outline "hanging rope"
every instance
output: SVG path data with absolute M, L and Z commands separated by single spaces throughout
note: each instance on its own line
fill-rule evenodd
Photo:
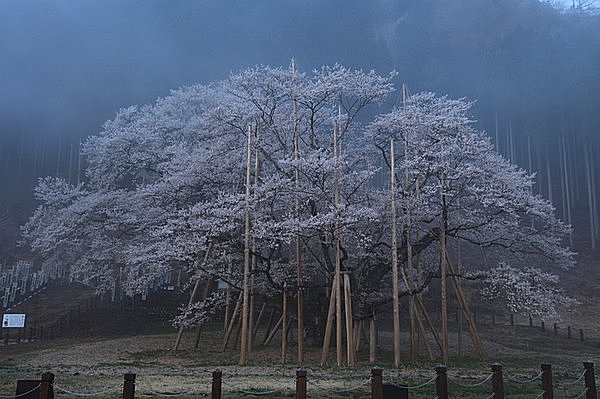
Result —
M 370 383 L 372 379 L 370 377 L 369 379 L 358 385 L 350 388 L 337 390 L 325 387 L 322 386 L 315 382 L 310 381 L 312 380 L 306 380 L 309 384 L 314 386 L 319 389 L 332 393 L 345 393 L 353 391 L 363 387 L 364 386 Z
M 80 396 L 84 397 L 89 396 L 97 396 L 108 393 L 119 391 L 122 387 L 122 385 L 120 384 L 102 391 L 94 392 L 74 392 L 61 387 L 55 383 L 54 382 L 53 387 L 59 391 L 72 395 L 76 396 Z
M 560 382 L 557 384 L 562 385 L 574 385 L 581 381 L 584 378 L 586 374 L 586 370 L 584 370 L 582 374 L 574 381 L 570 382 Z
M 588 389 L 589 388 L 585 388 L 585 390 L 580 393 L 580 394 L 573 398 L 571 399 L 579 399 L 581 398 L 587 393 Z
M 546 392 L 547 391 L 543 391 L 534 399 L 538 399 L 542 397 Z
M 435 376 L 429 380 L 419 385 L 413 386 L 407 386 L 404 388 L 409 389 L 418 389 L 426 386 L 436 381 L 437 377 L 437 375 Z
M 38 389 L 41 385 L 42 384 L 38 384 L 36 387 L 27 392 L 16 395 L 12 395 L 8 396 L 0 395 L 0 398 L 7 399 L 13 398 L 17 398 L 25 396 L 33 392 Z
M 492 378 L 493 374 L 490 374 L 483 380 L 477 383 L 473 384 L 464 384 L 460 383 L 457 381 L 450 379 L 448 381 L 462 387 L 468 388 L 481 386 L 482 385 L 489 381 Z
M 267 391 L 251 391 L 245 390 L 231 384 L 224 381 L 222 381 L 223 385 L 225 385 L 230 388 L 240 393 L 242 393 L 252 395 L 265 395 L 280 392 L 285 390 L 287 388 L 284 386 L 273 390 Z
M 533 382 L 540 378 L 543 374 L 543 372 L 540 372 L 538 375 L 530 379 L 526 380 L 519 380 L 512 377 L 507 377 L 507 381 L 508 380 L 515 383 L 524 384 Z
M 170 394 L 172 393 L 162 393 L 153 391 L 137 384 L 136 383 L 136 388 L 146 393 L 147 393 L 158 396 L 167 397 L 174 397 L 185 396 L 195 394 L 207 395 L 210 393 L 208 392 L 201 392 L 201 391 L 205 386 L 213 384 L 210 381 L 209 383 L 202 385 L 199 387 L 188 392 L 176 393 Z

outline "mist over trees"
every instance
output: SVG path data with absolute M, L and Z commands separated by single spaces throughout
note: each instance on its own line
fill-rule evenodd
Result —
M 336 63 L 381 71 L 398 70 L 397 83 L 405 81 L 411 93 L 428 90 L 477 101 L 471 110 L 479 128 L 487 131 L 495 147 L 510 160 L 538 176 L 532 190 L 551 200 L 562 219 L 574 225 L 573 247 L 580 252 L 588 252 L 600 235 L 598 199 L 600 115 L 597 111 L 600 92 L 600 17 L 584 10 L 560 12 L 549 5 L 534 0 L 480 1 L 371 1 L 293 1 L 278 7 L 267 1 L 227 4 L 220 2 L 171 2 L 168 7 L 160 2 L 103 3 L 39 2 L 35 8 L 18 2 L 6 2 L 1 18 L 3 63 L 0 84 L 5 94 L 0 101 L 0 148 L 2 244 L 4 256 L 13 256 L 17 226 L 25 221 L 35 204 L 30 201 L 36 178 L 47 174 L 65 178 L 72 184 L 88 179 L 78 171 L 89 160 L 78 157 L 79 140 L 97 132 L 103 121 L 111 118 L 119 107 L 148 102 L 176 87 L 226 78 L 229 72 L 257 64 L 287 65 L 293 55 L 304 70 Z M 399 102 L 397 92 L 380 106 L 381 113 Z

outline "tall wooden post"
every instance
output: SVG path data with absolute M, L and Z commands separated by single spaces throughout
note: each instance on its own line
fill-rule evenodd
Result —
M 371 399 L 383 399 L 383 387 L 382 374 L 383 370 L 376 366 L 371 369 Z
M 374 364 L 376 360 L 376 321 L 375 314 L 373 311 L 373 315 L 370 321 L 369 338 L 369 360 L 371 364 Z
M 284 284 L 284 288 L 282 294 L 282 326 L 281 331 L 282 329 L 281 344 L 281 363 L 286 363 L 287 347 L 287 334 L 288 330 L 287 317 L 287 309 L 288 305 L 287 290 L 285 283 Z
M 334 277 L 330 294 L 330 298 L 327 318 L 325 331 L 320 364 L 321 366 L 325 365 L 327 361 L 327 357 L 329 350 L 332 332 L 333 323 L 333 319 L 335 311 L 336 299 L 337 280 L 337 276 L 334 275 Z
M 130 372 L 125 374 L 124 375 L 123 395 L 123 399 L 134 399 L 135 391 L 135 384 L 136 374 Z
M 398 367 L 400 363 L 400 318 L 399 314 L 398 281 L 397 226 L 396 217 L 397 219 L 396 208 L 396 187 L 394 141 L 392 137 L 390 144 L 390 169 L 391 191 L 392 196 L 391 201 L 391 233 L 392 283 L 393 324 L 394 360 L 394 366 Z
M 492 375 L 492 386 L 494 395 L 494 399 L 504 399 L 504 391 L 503 380 L 502 365 L 499 363 L 494 363 L 491 365 Z
M 334 281 L 336 282 L 335 292 L 336 298 L 336 358 L 338 367 L 342 366 L 343 360 L 343 345 L 342 316 L 342 304 L 341 281 L 341 247 L 340 240 L 339 207 L 340 196 L 339 185 L 339 168 L 337 135 L 338 135 L 338 121 L 334 119 L 333 139 L 335 170 L 335 197 L 334 199 L 336 208 L 335 239 L 336 250 L 335 267 L 335 277 Z
M 307 372 L 304 368 L 300 368 L 296 370 L 296 399 L 306 399 L 307 395 Z
M 245 224 L 244 247 L 244 263 L 243 286 L 242 323 L 242 335 L 239 365 L 245 365 L 247 361 L 248 341 L 249 294 L 250 260 L 250 196 L 251 174 L 252 140 L 252 129 L 249 125 L 247 135 L 247 152 L 246 175 L 245 202 Z
M 212 372 L 211 398 L 212 399 L 221 399 L 222 383 L 222 371 L 218 369 L 217 369 Z
M 541 364 L 542 378 L 541 376 L 542 381 L 543 399 L 553 399 L 553 382 L 551 364 L 545 363 Z
M 44 373 L 41 377 L 41 381 L 39 391 L 38 399 L 52 399 L 54 395 L 53 396 L 53 391 L 54 373 Z
M 297 289 L 297 329 L 298 351 L 298 363 L 304 363 L 304 337 L 303 298 L 301 260 L 301 247 L 300 232 L 297 230 L 295 239 L 296 259 Z M 298 222 L 300 218 L 300 200 L 298 197 L 298 193 L 300 177 L 299 162 L 299 138 L 297 122 L 297 102 L 295 97 L 293 100 L 293 120 L 294 142 L 294 158 L 296 162 L 294 171 L 295 175 L 296 201 L 295 199 L 295 215 Z M 292 59 L 292 71 L 295 76 L 296 70 L 295 60 Z
M 585 371 L 585 377 L 586 395 L 586 399 L 597 399 L 597 391 L 595 381 L 594 366 L 593 362 L 589 361 L 584 361 L 583 364 Z
M 447 367 L 444 365 L 439 365 L 435 367 L 437 376 L 436 381 L 436 393 L 438 399 L 448 399 L 448 390 L 447 371 Z
M 352 309 L 351 302 L 350 279 L 347 271 L 343 276 L 344 280 L 344 296 L 345 302 L 346 322 L 347 354 L 347 358 L 348 366 L 355 366 L 355 348 L 353 338 L 353 330 Z

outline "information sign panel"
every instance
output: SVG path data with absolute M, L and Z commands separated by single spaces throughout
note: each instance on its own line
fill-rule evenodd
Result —
M 3 316 L 2 327 L 5 327 L 12 328 L 10 327 L 19 328 L 25 327 L 25 319 L 26 315 L 24 314 L 4 314 Z

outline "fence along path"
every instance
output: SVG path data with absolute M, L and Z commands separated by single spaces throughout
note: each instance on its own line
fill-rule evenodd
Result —
M 302 368 L 296 370 L 296 378 L 286 385 L 264 391 L 250 390 L 245 389 L 223 380 L 223 374 L 221 370 L 214 370 L 210 381 L 186 392 L 162 393 L 136 382 L 136 373 L 126 373 L 122 384 L 107 388 L 97 392 L 80 392 L 62 387 L 54 382 L 55 376 L 52 372 L 42 374 L 40 384 L 28 392 L 12 395 L 0 395 L 1 399 L 9 399 L 23 397 L 39 389 L 38 399 L 53 399 L 55 390 L 68 395 L 82 397 L 99 396 L 122 391 L 122 399 L 135 399 L 136 390 L 148 395 L 167 398 L 176 397 L 210 395 L 211 399 L 221 399 L 224 385 L 230 392 L 258 396 L 265 396 L 281 393 L 288 393 L 294 390 L 296 399 L 307 399 L 308 385 L 312 386 L 321 393 L 340 394 L 363 390 L 370 384 L 371 399 L 384 399 L 383 388 L 383 369 L 378 367 L 372 367 L 370 376 L 360 384 L 339 389 L 332 389 L 309 379 L 307 370 Z M 554 399 L 555 388 L 580 384 L 582 389 L 576 396 L 567 398 L 560 397 L 556 399 L 598 399 L 595 382 L 594 363 L 585 360 L 582 373 L 574 380 L 553 383 L 552 366 L 547 363 L 542 363 L 540 373 L 533 377 L 524 379 L 517 377 L 506 376 L 506 380 L 518 384 L 532 384 L 540 381 L 540 393 L 532 399 Z M 489 395 L 480 399 L 505 399 L 503 368 L 501 364 L 495 362 L 491 367 L 491 373 L 479 382 L 467 384 L 448 378 L 446 365 L 439 365 L 435 367 L 435 376 L 420 384 L 410 386 L 404 385 L 398 385 L 401 389 L 416 390 L 435 384 L 435 399 L 450 399 L 449 392 L 449 383 L 468 389 L 483 386 L 491 382 L 491 391 Z

